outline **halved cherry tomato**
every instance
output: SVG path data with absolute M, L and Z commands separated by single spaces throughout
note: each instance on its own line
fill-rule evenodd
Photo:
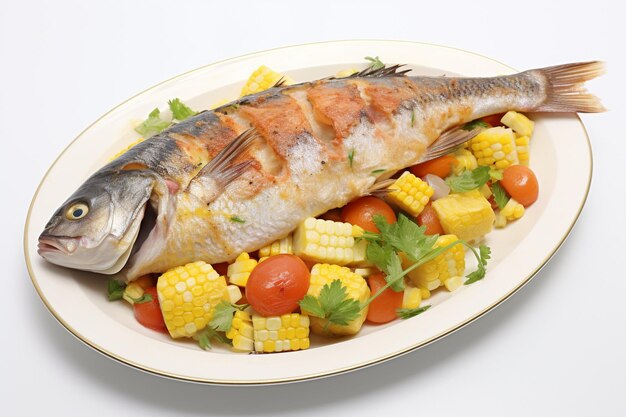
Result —
M 483 117 L 480 119 L 487 123 L 491 126 L 494 127 L 503 125 L 500 120 L 501 120 L 504 115 L 504 113 L 500 113 L 492 115 Z
M 415 165 L 408 169 L 415 175 L 422 178 L 428 174 L 438 175 L 441 178 L 445 178 L 450 175 L 454 166 L 458 163 L 455 157 L 451 155 L 445 155 L 438 158 Z
M 146 327 L 156 331 L 167 332 L 165 324 L 159 304 L 156 287 L 150 287 L 144 290 L 144 294 L 148 294 L 152 297 L 151 301 L 140 303 L 135 303 L 133 306 L 135 317 L 139 323 Z
M 425 235 L 431 235 L 437 234 L 441 235 L 445 233 L 442 227 L 436 212 L 430 203 L 425 206 L 423 211 L 417 216 L 417 221 L 418 225 L 426 227 Z
M 503 174 L 503 178 L 500 183 L 512 198 L 521 204 L 525 207 L 529 206 L 537 200 L 538 194 L 538 181 L 533 171 L 528 167 L 521 165 L 512 165 L 504 170 Z
M 384 292 L 370 303 L 367 316 L 367 320 L 373 323 L 387 323 L 397 318 L 396 310 L 401 308 L 403 299 L 403 292 L 396 292 L 389 288 L 387 288 Z M 386 281 L 383 273 L 377 273 L 369 276 L 368 281 L 372 295 L 376 294 L 386 283 Z
M 246 285 L 246 297 L 249 304 L 260 314 L 264 316 L 274 316 L 290 313 L 298 309 L 298 303 L 307 293 L 310 281 L 310 272 L 305 263 L 298 256 L 287 254 L 279 254 L 271 257 L 257 265 L 252 271 Z
M 394 211 L 386 202 L 378 198 L 371 196 L 365 196 L 352 201 L 342 208 L 341 213 L 341 220 L 359 226 L 368 231 L 378 233 L 379 231 L 372 219 L 374 215 L 382 215 L 388 223 L 395 223 L 397 219 Z

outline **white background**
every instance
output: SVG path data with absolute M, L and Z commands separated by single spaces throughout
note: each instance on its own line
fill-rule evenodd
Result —
M 358 1 L 237 1 L 34 1 L 0 0 L 0 141 L 3 150 L 0 167 L 2 259 L 0 398 L 3 415 L 123 416 L 200 415 L 252 416 L 379 415 L 553 416 L 626 415 L 626 269 L 624 265 L 626 135 L 624 105 L 624 15 L 617 2 L 485 1 L 442 2 Z M 305 42 L 360 38 L 401 39 L 436 43 L 474 51 L 521 69 L 598 58 L 609 63 L 609 74 L 590 85 L 612 111 L 606 114 L 583 116 L 594 148 L 594 178 L 588 202 L 570 237 L 549 264 L 514 297 L 478 321 L 439 342 L 392 361 L 346 375 L 311 382 L 271 387 L 237 388 L 202 386 L 163 379 L 125 367 L 89 349 L 63 329 L 47 311 L 29 280 L 22 254 L 23 227 L 30 200 L 46 169 L 67 144 L 91 122 L 124 99 L 160 81 L 205 64 L 254 51 Z

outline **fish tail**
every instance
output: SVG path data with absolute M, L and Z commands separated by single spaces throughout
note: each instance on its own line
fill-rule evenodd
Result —
M 605 66 L 603 62 L 599 61 L 592 61 L 590 62 L 574 63 L 549 67 L 532 71 L 541 73 L 546 81 L 546 90 L 547 96 L 545 100 L 535 111 L 558 112 L 576 112 L 589 113 L 602 112 L 606 110 L 597 97 L 592 94 L 588 93 L 584 87 L 584 83 L 605 73 Z

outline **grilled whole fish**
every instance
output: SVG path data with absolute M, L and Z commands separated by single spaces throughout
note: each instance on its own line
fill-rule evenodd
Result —
M 456 128 L 469 121 L 509 110 L 528 112 L 603 112 L 602 104 L 582 88 L 582 83 L 601 74 L 604 68 L 600 62 L 587 62 L 527 71 L 515 75 L 490 78 L 411 77 L 394 67 L 375 71 L 368 70 L 347 78 L 321 80 L 290 86 L 279 86 L 192 117 L 143 142 L 96 172 L 55 212 L 39 239 L 39 254 L 50 262 L 67 267 L 109 274 L 120 272 L 128 280 L 197 260 L 213 263 L 231 260 L 244 251 L 251 252 L 291 232 L 306 217 L 317 216 L 367 193 L 374 183 L 405 167 L 445 154 L 477 133 Z

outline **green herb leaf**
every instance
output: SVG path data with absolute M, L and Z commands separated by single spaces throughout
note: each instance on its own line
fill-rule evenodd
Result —
M 386 270 L 387 272 L 385 278 L 390 283 L 390 287 L 393 291 L 398 292 L 404 291 L 405 287 L 404 280 L 402 279 L 392 279 L 395 277 L 403 275 L 403 270 L 400 257 L 396 252 L 393 252 L 387 261 Z
M 134 304 L 140 304 L 153 301 L 152 295 L 144 293 L 141 297 L 135 298 L 132 299 Z
M 107 293 L 109 301 L 114 301 L 122 299 L 126 285 L 126 284 L 122 282 L 112 278 L 107 281 Z
M 160 110 L 156 107 L 141 124 L 135 128 L 135 131 L 142 135 L 144 138 L 148 138 L 162 131 L 170 126 L 171 122 L 160 119 Z
M 373 70 L 377 70 L 385 67 L 385 64 L 380 60 L 378 56 L 374 57 L 366 56 L 364 59 L 370 62 L 371 62 L 370 67 Z
M 352 168 L 353 166 L 354 158 L 355 154 L 355 150 L 353 149 L 351 149 L 348 154 L 348 158 L 350 167 Z
M 406 319 L 417 316 L 418 315 L 424 312 L 429 309 L 432 305 L 425 305 L 425 306 L 413 308 L 401 308 L 396 310 L 397 315 L 402 319 Z
M 246 223 L 246 221 L 235 215 L 234 215 L 230 217 L 230 219 L 232 222 L 241 223 Z
M 373 220 L 380 232 L 383 241 L 390 245 L 395 251 L 404 253 L 411 260 L 415 262 L 417 261 L 432 249 L 439 235 L 425 235 L 426 230 L 425 226 L 419 226 L 403 214 L 400 214 L 396 223 L 388 224 L 383 216 L 379 215 L 373 216 Z
M 489 174 L 491 180 L 494 181 L 498 181 L 503 179 L 503 170 L 500 170 L 493 167 L 490 167 Z
M 411 127 L 414 127 L 415 119 L 415 111 L 413 110 L 411 114 Z
M 378 169 L 371 171 L 371 174 L 376 175 L 386 172 L 386 169 Z
M 484 278 L 486 272 L 486 268 L 487 262 L 491 257 L 491 251 L 489 247 L 485 245 L 481 245 L 479 248 L 479 252 L 478 255 L 472 247 L 472 250 L 477 257 L 478 261 L 478 266 L 476 270 L 466 276 L 469 279 L 464 282 L 464 285 L 469 285 Z
M 249 306 L 247 304 L 241 305 L 234 304 L 227 301 L 221 301 L 215 308 L 212 318 L 209 324 L 209 326 L 218 331 L 228 332 L 232 326 L 232 322 L 234 315 L 236 311 L 243 310 Z
M 502 210 L 506 205 L 509 202 L 510 198 L 502 186 L 498 182 L 492 183 L 491 189 L 494 196 L 495 201 L 497 205 Z
M 198 113 L 193 110 L 182 102 L 179 98 L 175 98 L 175 99 L 168 101 L 168 104 L 173 116 L 173 118 L 179 121 L 182 121 Z
M 467 131 L 471 131 L 477 128 L 485 128 L 485 129 L 490 127 L 491 126 L 481 119 L 476 119 L 465 124 L 462 128 L 462 129 Z
M 199 346 L 204 350 L 212 350 L 212 340 L 217 340 L 222 343 L 229 345 L 233 342 L 225 336 L 222 332 L 219 332 L 213 328 L 209 326 L 207 326 L 196 335 L 195 337 L 197 340 Z
M 452 175 L 445 180 L 446 182 L 453 192 L 465 192 L 480 188 L 489 181 L 490 177 L 489 173 L 490 169 L 488 166 L 482 166 L 470 171 L 464 171 L 459 175 Z
M 321 290 L 318 298 L 307 294 L 299 303 L 301 309 L 311 315 L 322 318 L 327 319 L 328 324 L 346 325 L 359 316 L 361 309 L 360 302 L 348 297 L 346 289 L 342 285 L 340 280 L 336 279 L 329 284 L 325 284 Z

